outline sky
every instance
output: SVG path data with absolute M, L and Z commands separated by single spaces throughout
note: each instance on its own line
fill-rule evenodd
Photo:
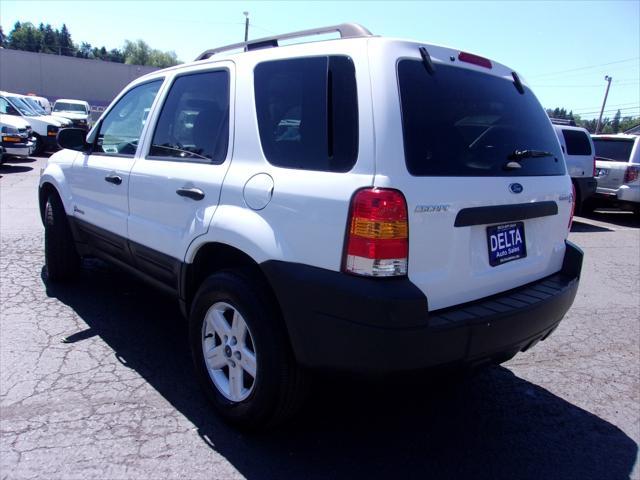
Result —
M 605 74 L 613 77 L 604 115 L 612 117 L 618 107 L 624 115 L 640 116 L 640 0 L 608 1 L 411 1 L 407 2 L 371 1 L 292 1 L 280 2 L 258 1 L 32 1 L 0 0 L 0 24 L 7 35 L 16 21 L 51 24 L 56 29 L 66 24 L 76 45 L 85 40 L 94 47 L 121 48 L 125 40 L 143 39 L 153 48 L 175 51 L 181 61 L 190 61 L 206 49 L 244 40 L 244 11 L 250 12 L 249 38 L 254 39 L 275 34 L 347 22 L 361 23 L 376 35 L 413 39 L 429 44 L 444 45 L 485 56 L 511 67 L 526 79 L 545 108 L 563 107 L 587 118 L 598 117 L 606 87 Z

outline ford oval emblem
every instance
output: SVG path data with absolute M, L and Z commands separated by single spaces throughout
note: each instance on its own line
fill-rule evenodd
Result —
M 509 188 L 512 193 L 517 194 L 521 193 L 523 191 L 523 187 L 521 184 L 517 183 L 513 183 L 509 185 Z

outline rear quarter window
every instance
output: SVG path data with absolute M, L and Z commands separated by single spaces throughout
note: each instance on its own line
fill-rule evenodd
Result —
M 565 140 L 568 155 L 582 155 L 589 156 L 593 154 L 587 133 L 576 130 L 563 129 L 562 133 Z
M 257 115 L 261 144 L 267 160 L 272 164 L 280 167 L 319 171 L 346 172 L 354 166 L 358 151 L 358 118 L 355 68 L 351 59 L 345 56 L 324 56 L 320 57 L 299 58 L 264 62 L 255 66 L 254 83 Z
M 530 90 L 525 87 L 525 94 L 519 94 L 512 80 L 460 67 L 438 64 L 433 75 L 428 73 L 421 61 L 412 59 L 401 59 L 397 65 L 401 105 L 405 158 L 408 171 L 414 176 L 525 176 L 564 175 L 566 170 L 555 133 L 546 114 Z M 515 151 L 546 151 L 548 155 L 519 159 L 521 168 L 511 169 L 506 167 Z

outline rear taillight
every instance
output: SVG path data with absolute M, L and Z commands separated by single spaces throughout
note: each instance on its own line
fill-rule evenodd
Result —
M 598 176 L 597 173 L 596 162 L 596 158 L 594 155 L 593 160 L 593 177 L 597 177 Z
M 351 204 L 343 266 L 343 270 L 349 273 L 366 276 L 381 277 L 402 276 L 407 274 L 408 254 L 408 226 L 406 201 L 402 193 L 396 190 L 389 189 L 367 188 L 357 192 L 353 198 Z
M 628 166 L 625 171 L 624 178 L 624 183 L 629 183 L 634 181 L 638 179 L 639 177 L 640 171 L 640 167 L 634 166 Z
M 572 184 L 572 189 L 571 208 L 570 219 L 568 225 L 568 229 L 570 230 L 571 229 L 574 216 L 576 199 L 576 194 L 575 185 Z

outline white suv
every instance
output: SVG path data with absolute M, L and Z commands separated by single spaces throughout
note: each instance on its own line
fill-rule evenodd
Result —
M 289 415 L 298 403 L 308 369 L 385 373 L 448 365 L 475 365 L 504 361 L 550 335 L 572 303 L 578 287 L 583 252 L 566 241 L 572 216 L 572 188 L 551 123 L 530 89 L 511 69 L 483 57 L 443 47 L 376 37 L 359 25 L 345 24 L 206 51 L 193 63 L 154 72 L 131 83 L 113 102 L 86 138 L 80 129 L 61 130 L 57 140 L 64 149 L 51 157 L 40 182 L 40 203 L 45 229 L 45 255 L 49 281 L 66 280 L 76 274 L 82 256 L 95 256 L 111 261 L 177 298 L 189 323 L 195 370 L 209 398 L 227 420 L 249 428 L 275 423 Z M 341 39 L 278 47 L 279 40 L 339 31 Z
M 640 217 L 640 136 L 636 135 L 616 134 L 618 135 L 593 135 L 592 139 L 595 146 L 597 174 L 597 192 L 591 203 L 591 208 L 602 206 L 610 207 L 614 206 L 633 211 L 636 215 Z

